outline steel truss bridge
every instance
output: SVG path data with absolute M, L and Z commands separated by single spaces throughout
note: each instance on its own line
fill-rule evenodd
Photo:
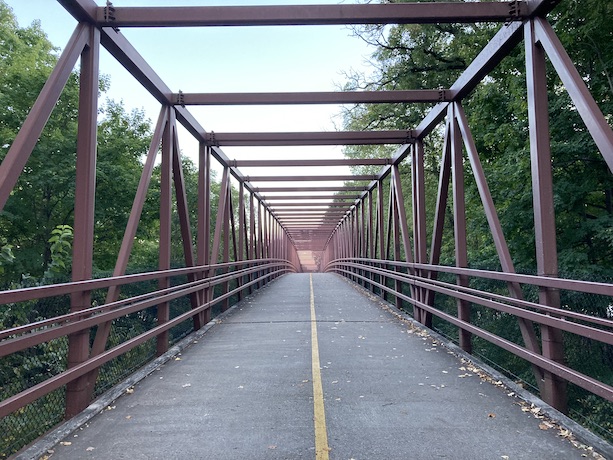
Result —
M 558 0 L 268 6 L 142 7 L 99 6 L 92 0 L 58 0 L 79 23 L 0 167 L 0 208 L 6 204 L 76 64 L 80 63 L 80 82 L 72 282 L 0 292 L 0 303 L 9 304 L 69 295 L 70 313 L 0 331 L 0 356 L 11 356 L 50 341 L 68 338 L 67 369 L 0 401 L 0 416 L 6 417 L 27 407 L 51 392 L 65 387 L 65 417 L 74 417 L 90 404 L 101 366 L 154 339 L 158 356 L 169 349 L 169 329 L 188 321 L 196 332 L 211 321 L 214 304 L 227 311 L 232 297 L 240 299 L 285 274 L 306 271 L 332 272 L 343 276 L 408 311 L 416 321 L 429 328 L 435 316 L 458 327 L 460 348 L 470 353 L 472 340 L 476 335 L 531 363 L 543 400 L 563 412 L 567 409 L 567 382 L 613 402 L 613 387 L 565 365 L 563 334 L 572 334 L 613 346 L 613 320 L 560 309 L 560 290 L 613 297 L 613 285 L 559 278 L 548 119 L 546 61 L 554 67 L 609 168 L 613 170 L 613 132 L 546 18 Z M 268 93 L 184 93 L 170 89 L 120 31 L 140 27 L 177 27 L 464 23 L 499 22 L 500 29 L 450 87 L 426 90 Z M 537 276 L 516 273 L 462 102 L 517 45 L 525 48 Z M 104 48 L 160 102 L 160 111 L 112 277 L 92 280 L 94 228 L 99 65 L 100 46 Z M 431 103 L 431 110 L 418 125 L 395 131 L 225 133 L 206 130 L 188 108 L 202 105 L 371 104 Z M 368 145 L 397 144 L 395 155 L 382 159 L 341 159 L 231 160 L 222 150 L 228 146 Z M 155 164 L 161 158 L 159 271 L 126 275 L 126 269 Z M 468 269 L 463 163 L 469 162 L 500 262 L 500 272 Z M 192 235 L 177 129 L 180 123 L 199 144 L 199 166 L 197 235 Z M 427 221 L 424 173 L 425 139 L 434 132 L 445 133 L 440 153 L 440 176 L 433 221 Z M 471 323 L 471 305 L 478 305 L 515 317 L 521 330 L 522 344 L 515 343 Z M 114 320 L 157 306 L 157 325 L 143 334 L 109 347 Z M 448 207 L 453 215 L 456 266 L 440 266 L 442 235 Z M 171 270 L 171 219 L 174 206 L 178 212 L 186 266 Z M 379 166 L 379 173 L 371 175 L 325 175 L 330 166 Z M 469 286 L 473 279 L 495 280 L 509 287 L 506 295 L 483 292 Z M 158 288 L 137 297 L 125 298 L 119 294 L 126 285 L 152 281 Z M 215 160 L 222 168 L 219 202 L 211 203 L 211 165 Z M 240 168 L 259 168 L 267 172 L 281 167 L 292 168 L 292 175 L 244 175 Z M 170 316 L 171 301 L 187 297 L 191 307 L 177 316 Z M 454 315 L 436 308 L 440 297 L 452 297 L 458 304 Z M 400 163 L 410 164 L 410 190 L 402 190 Z M 106 290 L 105 304 L 92 306 L 92 291 Z M 524 300 L 523 286 L 538 289 L 538 302 Z M 322 174 L 302 174 L 304 168 L 321 167 Z M 293 182 L 291 186 L 260 185 L 264 183 Z M 405 203 L 411 203 L 412 221 L 407 218 Z M 211 208 L 217 207 L 217 220 L 211 221 Z

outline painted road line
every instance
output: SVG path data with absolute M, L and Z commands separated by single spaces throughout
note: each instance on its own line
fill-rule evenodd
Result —
M 313 397 L 314 409 L 315 445 L 316 453 L 316 460 L 329 460 L 329 450 L 325 414 L 319 355 L 317 328 L 316 319 L 314 298 L 312 274 L 310 276 L 310 299 L 311 321 L 312 364 Z

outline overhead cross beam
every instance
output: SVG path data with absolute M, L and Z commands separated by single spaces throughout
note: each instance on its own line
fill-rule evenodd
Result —
M 371 181 L 376 179 L 376 175 L 340 175 L 320 176 L 312 175 L 310 176 L 245 176 L 245 179 L 250 182 L 284 182 L 311 181 L 315 182 L 334 181 Z
M 413 143 L 415 136 L 411 130 L 382 130 L 380 131 L 353 131 L 331 132 L 286 132 L 222 133 L 211 132 L 206 134 L 206 144 L 214 146 L 244 146 L 248 147 L 261 146 L 297 146 L 320 145 L 353 145 L 406 144 Z
M 277 196 L 271 195 L 267 195 L 262 197 L 264 199 L 268 202 L 275 201 L 299 201 L 306 200 L 310 201 L 317 200 L 355 200 L 361 197 L 358 195 L 281 195 Z
M 282 187 L 254 187 L 255 191 L 260 193 L 283 192 L 302 192 L 306 193 L 317 192 L 341 192 L 348 191 L 361 192 L 367 189 L 367 186 L 353 186 L 339 185 L 333 186 L 320 186 L 312 187 L 304 186 Z
M 522 20 L 528 16 L 528 8 L 526 2 L 476 2 L 462 3 L 452 2 L 364 4 L 320 5 L 237 6 L 173 7 L 97 7 L 96 19 L 99 25 L 118 27 L 185 27 L 244 26 L 318 25 L 451 23 L 506 22 L 512 20 Z
M 342 158 L 338 159 L 311 159 L 289 160 L 232 160 L 231 165 L 235 167 L 304 167 L 321 167 L 344 166 L 382 166 L 391 164 L 391 160 L 387 158 L 355 159 Z
M 291 105 L 314 104 L 349 104 L 372 103 L 426 103 L 449 102 L 454 100 L 455 92 L 442 89 L 440 90 L 406 90 L 384 91 L 354 91 L 332 92 L 315 92 L 241 93 L 177 93 L 172 95 L 176 105 L 220 105 L 224 106 L 233 105 Z

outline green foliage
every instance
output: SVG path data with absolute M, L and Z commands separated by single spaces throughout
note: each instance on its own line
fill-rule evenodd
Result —
M 15 261 L 15 257 L 12 251 L 13 247 L 12 245 L 6 243 L 6 239 L 3 239 L 0 243 L 1 244 L 0 249 L 0 276 L 6 272 L 5 266 L 9 266 Z
M 136 192 L 143 167 L 142 162 L 148 150 L 151 138 L 150 120 L 146 118 L 142 110 L 133 110 L 128 113 L 121 102 L 107 100 L 101 111 L 103 118 L 99 123 L 98 132 L 98 153 L 96 195 L 94 261 L 98 270 L 113 270 L 117 255 L 129 217 L 133 200 Z M 154 239 L 158 221 L 155 205 L 150 197 L 155 194 L 150 192 L 145 211 L 139 224 L 137 239 L 142 240 Z
M 58 225 L 51 233 L 52 235 L 47 242 L 51 243 L 50 250 L 51 260 L 47 269 L 44 274 L 43 278 L 46 280 L 52 280 L 55 276 L 62 275 L 66 275 L 69 271 L 71 266 L 72 256 L 71 249 L 72 251 L 73 228 L 69 225 Z
M 50 244 L 47 240 L 52 229 L 61 224 L 69 224 L 74 198 L 74 158 L 76 146 L 76 116 L 78 104 L 78 83 L 73 73 L 18 182 L 14 192 L 0 215 L 0 233 L 12 247 L 16 258 L 11 269 L 3 274 L 4 282 L 19 282 L 21 273 L 30 273 L 39 278 L 50 261 Z M 19 27 L 9 7 L 2 2 L 0 6 L 0 96 L 0 160 L 4 158 L 7 151 L 57 60 L 55 49 L 37 23 L 25 28 Z
M 554 185 L 554 199 L 559 266 L 563 277 L 592 280 L 610 280 L 613 272 L 613 177 L 557 75 L 550 65 L 548 75 L 551 147 Z M 529 274 L 536 274 L 536 264 L 524 50 L 522 44 L 510 53 L 466 99 L 462 101 L 510 252 L 517 270 Z M 368 79 L 359 75 L 351 75 L 345 89 L 423 89 L 447 88 L 500 26 L 416 25 L 398 25 L 389 27 L 369 26 L 356 30 L 362 38 L 378 48 L 371 58 L 375 66 L 374 76 Z M 608 0 L 575 0 L 561 2 L 549 17 L 557 33 L 609 123 L 613 124 L 613 15 L 613 3 Z M 500 270 L 500 265 L 469 163 L 465 161 L 466 213 L 470 267 Z M 344 113 L 344 129 L 413 129 L 430 107 L 410 104 L 384 105 L 356 105 Z M 612 379 L 611 347 L 601 347 L 569 335 L 565 339 L 568 365 L 610 383 Z M 441 154 L 441 134 L 438 130 L 426 138 L 425 166 L 429 232 L 432 227 L 432 212 L 437 191 L 437 177 Z M 517 343 L 522 343 L 516 318 L 474 306 L 473 319 L 477 325 Z M 529 380 L 531 370 L 524 362 L 480 339 L 475 339 L 475 351 L 505 370 Z M 603 317 L 612 300 L 578 293 L 561 292 L 563 307 Z M 573 408 L 587 414 L 593 404 L 593 419 L 605 426 L 611 408 L 580 392 L 573 392 Z M 454 264 L 453 216 L 449 210 L 445 220 L 441 260 L 444 264 Z M 346 156 L 364 158 L 390 155 L 390 148 L 356 146 L 345 149 Z M 410 173 L 401 167 L 405 202 L 410 203 Z M 455 313 L 455 304 L 437 296 L 436 307 Z M 449 336 L 457 335 L 455 328 L 440 322 L 434 323 Z M 503 286 L 474 286 L 493 292 L 508 293 Z
M 78 96 L 78 74 L 73 72 L 4 210 L 0 214 L 0 283 L 5 290 L 69 281 L 72 265 Z M 151 140 L 151 123 L 141 110 L 126 110 L 121 102 L 108 100 L 99 108 L 94 229 L 94 273 L 98 276 L 109 276 L 114 267 Z M 26 28 L 19 27 L 9 7 L 0 0 L 0 162 L 4 158 L 35 100 L 57 61 L 56 51 L 37 22 Z M 0 401 L 10 397 L 66 369 L 68 339 L 63 337 L 0 359 Z M 42 434 L 63 419 L 64 389 L 60 389 L 0 420 L 0 458 L 4 458 Z M 157 269 L 159 248 L 160 166 L 154 169 L 136 236 L 127 272 L 150 271 Z M 0 331 L 64 314 L 70 310 L 70 296 L 7 304 L 0 306 Z M 155 356 L 155 338 L 103 365 L 95 392 L 97 396 Z M 108 346 L 115 346 L 148 331 L 157 324 L 156 307 L 113 320 Z M 182 158 L 182 168 L 186 187 L 192 234 L 196 238 L 198 169 L 190 159 Z M 172 266 L 185 266 L 177 209 L 173 206 Z M 122 287 L 121 296 L 130 297 L 154 291 L 157 287 L 155 281 Z M 172 300 L 170 307 L 172 318 L 191 309 L 188 298 Z M 186 321 L 170 330 L 172 344 L 192 330 L 192 321 Z M 220 186 L 212 178 L 211 221 L 214 227 Z M 105 303 L 106 291 L 92 291 L 92 306 Z M 107 76 L 100 79 L 100 93 L 104 93 L 110 85 Z

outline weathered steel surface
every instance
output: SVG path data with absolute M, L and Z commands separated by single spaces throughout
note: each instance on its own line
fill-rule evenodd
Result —
M 81 77 L 77 163 L 73 278 L 77 283 L 0 293 L 7 303 L 70 292 L 74 314 L 89 310 L 91 288 L 102 285 L 109 289 L 106 305 L 94 316 L 62 318 L 25 337 L 9 338 L 30 326 L 1 335 L 0 351 L 14 352 L 45 338 L 70 335 L 69 371 L 14 398 L 5 407 L 15 407 L 62 385 L 69 384 L 68 415 L 76 413 L 87 401 L 99 365 L 144 341 L 157 336 L 159 354 L 166 350 L 168 329 L 181 320 L 192 320 L 197 329 L 208 321 L 214 286 L 221 286 L 223 308 L 227 308 L 230 295 L 261 286 L 287 270 L 300 269 L 298 250 L 320 251 L 322 263 L 375 291 L 394 297 L 396 305 L 412 304 L 416 318 L 427 325 L 436 314 L 459 327 L 463 348 L 470 349 L 470 334 L 480 335 L 536 365 L 538 382 L 544 379 L 543 394 L 555 407 L 564 408 L 564 378 L 606 396 L 602 386 L 564 367 L 561 330 L 609 342 L 608 330 L 600 332 L 557 318 L 558 296 L 558 281 L 547 119 L 547 105 L 543 61 L 547 54 L 609 166 L 613 171 L 613 132 L 544 16 L 557 4 L 559 0 L 529 0 L 525 2 L 457 2 L 219 7 L 177 7 L 145 8 L 98 6 L 93 0 L 58 0 L 80 22 L 0 167 L 0 209 L 7 201 L 79 56 Z M 125 37 L 117 27 L 326 24 L 438 23 L 498 21 L 506 22 L 450 88 L 401 91 L 246 93 L 185 93 L 172 91 Z M 535 218 L 536 251 L 539 277 L 529 281 L 514 274 L 513 264 L 461 102 L 521 40 L 525 31 Z M 104 47 L 163 105 L 111 281 L 91 281 L 92 264 L 97 101 L 98 43 Z M 205 130 L 185 105 L 416 103 L 436 104 L 418 126 L 395 131 L 217 133 Z M 501 300 L 477 300 L 465 281 L 475 273 L 468 270 L 463 203 L 463 146 L 469 160 L 511 297 L 503 300 L 512 307 L 500 306 Z M 161 148 L 160 274 L 123 278 L 160 144 Z M 118 301 L 119 288 L 125 279 L 158 280 L 161 294 L 153 305 L 158 305 L 159 325 L 144 336 L 105 352 L 112 320 L 134 308 Z M 354 145 L 398 144 L 392 157 L 380 159 L 331 159 L 231 160 L 219 146 L 314 145 Z M 446 116 L 442 158 L 428 266 L 424 173 L 424 137 L 440 127 Z M 181 123 L 199 144 L 197 248 L 193 247 L 185 181 L 182 174 L 176 122 Z M 517 316 L 527 347 L 514 346 L 471 325 L 468 304 L 473 301 Z M 444 222 L 450 183 L 452 187 L 456 258 L 457 267 L 445 269 L 458 277 L 458 285 L 451 287 L 436 282 Z M 168 296 L 172 210 L 178 211 L 188 287 Z M 411 236 L 407 219 L 400 164 L 410 156 L 414 228 Z M 211 163 L 218 160 L 223 170 L 214 234 L 211 242 Z M 458 299 L 458 317 L 442 316 L 433 307 L 433 292 L 444 292 Z M 540 289 L 540 304 L 529 305 L 542 316 L 528 314 L 519 283 L 534 282 Z M 175 296 L 189 296 L 193 310 L 180 319 L 168 317 L 168 304 Z M 328 174 L 327 168 L 337 166 L 382 166 L 378 174 Z M 291 174 L 245 176 L 241 167 L 291 167 Z M 571 282 L 574 289 L 609 293 L 604 286 Z M 303 182 L 352 182 L 352 185 L 301 186 Z M 533 319 L 541 325 L 542 355 L 532 327 Z M 299 173 L 302 167 L 324 168 L 324 175 Z M 254 187 L 253 182 L 287 182 L 294 185 Z M 243 265 L 242 260 L 266 259 L 270 265 Z M 357 192 L 338 199 L 318 192 Z M 94 325 L 98 333 L 90 350 L 88 336 Z M 408 283 L 409 296 L 401 292 Z M 369 181 L 361 187 L 353 181 Z
M 118 7 L 113 9 L 110 15 L 105 7 L 98 7 L 96 17 L 98 24 L 119 27 L 173 27 L 238 26 L 303 25 L 321 25 L 378 24 L 397 23 L 408 24 L 478 22 L 505 22 L 511 20 L 518 21 L 527 16 L 528 8 L 526 2 L 493 2 L 471 3 L 438 2 L 434 3 L 308 5 L 248 6 L 161 7 Z

